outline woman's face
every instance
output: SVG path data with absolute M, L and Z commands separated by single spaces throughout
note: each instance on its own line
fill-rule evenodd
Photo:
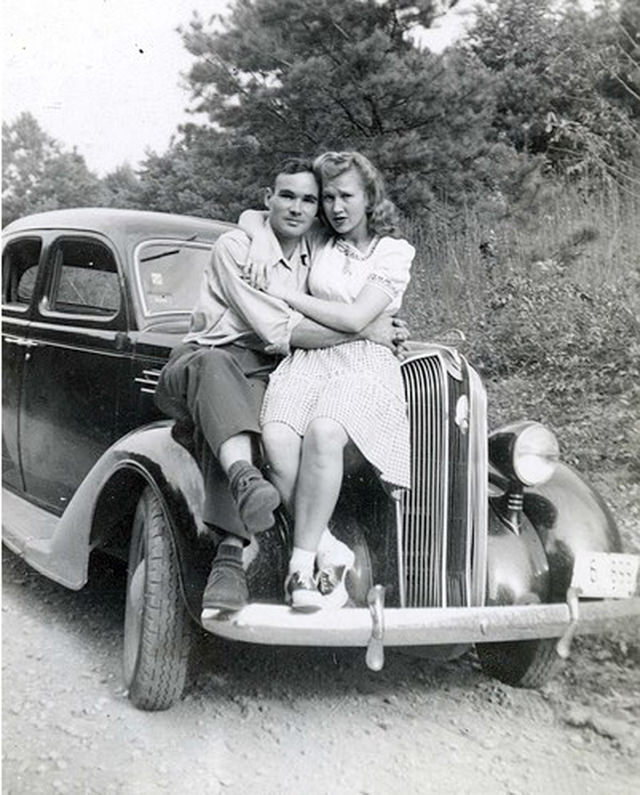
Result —
M 357 240 L 368 236 L 366 211 L 368 202 L 364 186 L 357 169 L 351 168 L 335 177 L 325 181 L 322 188 L 322 203 L 325 215 L 327 220 L 337 234 L 348 239 Z

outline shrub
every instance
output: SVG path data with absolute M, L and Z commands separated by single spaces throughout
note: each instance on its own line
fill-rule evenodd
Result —
M 405 306 L 415 338 L 435 337 L 448 328 L 459 327 L 467 334 L 466 354 L 484 377 L 490 396 L 490 421 L 493 426 L 513 419 L 524 418 L 544 421 L 559 433 L 565 460 L 589 471 L 625 466 L 639 476 L 640 423 L 636 406 L 640 405 L 640 232 L 637 225 L 638 203 L 597 185 L 588 190 L 554 190 L 548 203 L 522 218 L 506 212 L 482 215 L 470 210 L 454 224 L 447 215 L 435 215 L 409 233 L 419 252 Z

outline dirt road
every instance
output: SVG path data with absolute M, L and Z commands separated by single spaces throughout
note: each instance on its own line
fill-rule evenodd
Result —
M 541 692 L 517 690 L 488 679 L 480 671 L 471 652 L 455 662 L 433 663 L 389 651 L 385 668 L 379 675 L 366 670 L 362 650 L 304 650 L 233 645 L 204 635 L 197 644 L 185 699 L 166 713 L 143 713 L 130 706 L 119 677 L 125 572 L 110 565 L 94 572 L 89 586 L 80 592 L 69 592 L 34 573 L 20 559 L 3 550 L 3 792 L 7 795 L 50 793 L 269 793 L 371 793 L 472 793 L 516 795 L 566 793 L 629 795 L 640 788 L 640 643 L 637 628 L 599 640 L 581 640 L 571 665 Z

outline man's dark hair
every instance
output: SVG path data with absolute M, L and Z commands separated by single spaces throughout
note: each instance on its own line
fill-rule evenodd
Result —
M 290 157 L 281 162 L 278 167 L 274 168 L 272 183 L 275 184 L 275 181 L 278 175 L 283 174 L 292 174 L 308 172 L 315 176 L 313 165 L 313 161 L 311 159 L 300 157 Z

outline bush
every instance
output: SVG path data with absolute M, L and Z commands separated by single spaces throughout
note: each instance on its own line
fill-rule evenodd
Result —
M 637 201 L 621 200 L 619 193 L 600 190 L 556 190 L 548 204 L 522 218 L 469 212 L 455 224 L 435 214 L 426 223 L 410 231 L 418 253 L 405 306 L 415 338 L 435 337 L 448 328 L 459 327 L 467 334 L 466 354 L 485 378 L 490 398 L 490 424 L 494 426 L 518 418 L 537 419 L 550 425 L 559 435 L 565 460 L 589 471 L 625 466 L 640 476 L 637 452 L 640 447 L 640 423 L 636 406 L 640 405 L 640 236 Z

